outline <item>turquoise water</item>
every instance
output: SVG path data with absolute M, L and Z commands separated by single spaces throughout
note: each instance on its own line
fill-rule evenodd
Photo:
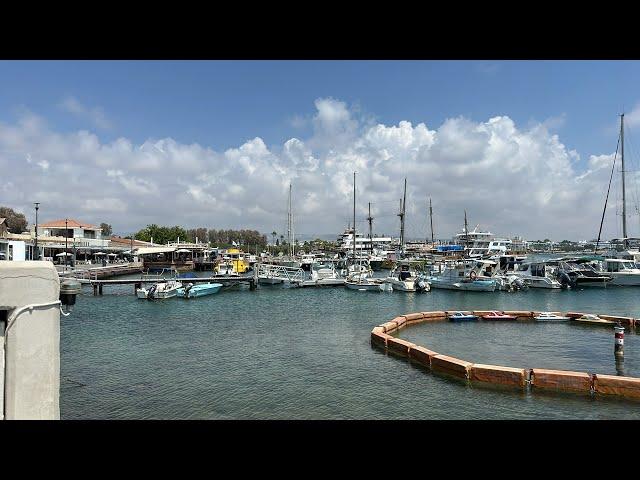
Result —
M 561 291 L 536 290 L 488 293 L 436 290 L 426 293 L 360 292 L 339 288 L 286 289 L 277 286 L 248 290 L 223 291 L 216 295 L 189 300 L 177 298 L 152 302 L 135 298 L 132 286 L 105 287 L 103 297 L 93 297 L 89 288 L 79 297 L 72 315 L 61 319 L 61 418 L 66 419 L 579 419 L 640 418 L 640 402 L 611 398 L 593 398 L 573 395 L 506 391 L 469 385 L 434 374 L 403 359 L 391 356 L 370 346 L 370 329 L 403 313 L 428 310 L 459 309 L 576 310 L 640 317 L 639 289 L 634 287 Z M 560 323 L 508 322 L 449 323 L 425 323 L 402 330 L 400 336 L 438 351 L 479 363 L 505 364 L 509 366 L 566 369 L 616 374 L 612 329 Z M 624 375 L 640 376 L 640 337 L 626 330 Z

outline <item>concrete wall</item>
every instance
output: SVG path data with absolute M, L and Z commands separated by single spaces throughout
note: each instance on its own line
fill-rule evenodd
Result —
M 4 419 L 59 419 L 60 355 L 60 314 L 58 305 L 25 311 L 19 316 L 12 327 L 6 332 L 4 326 L 1 331 L 6 335 L 4 379 Z M 6 310 L 8 320 L 17 309 L 25 305 L 55 302 L 59 297 L 59 278 L 54 266 L 50 262 L 26 261 L 22 262 L 0 262 L 0 310 Z

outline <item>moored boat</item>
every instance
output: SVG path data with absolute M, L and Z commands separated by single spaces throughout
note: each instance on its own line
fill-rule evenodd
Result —
M 478 316 L 472 314 L 468 314 L 464 312 L 460 311 L 458 311 L 448 316 L 449 320 L 454 322 L 467 321 L 474 321 L 478 320 Z
M 196 284 L 190 283 L 185 286 L 177 290 L 177 296 L 184 298 L 193 298 L 208 295 L 214 294 L 219 292 L 223 285 L 224 284 L 218 283 L 210 283 Z
M 136 294 L 139 299 L 146 299 L 150 300 L 157 299 L 164 299 L 174 297 L 177 295 L 178 289 L 182 287 L 182 283 L 174 280 L 170 280 L 165 282 L 159 282 L 152 285 L 149 289 L 141 288 L 136 290 Z
M 517 318 L 518 317 L 512 315 L 508 315 L 503 312 L 493 311 L 490 312 L 492 313 L 485 315 L 483 315 L 482 318 L 484 320 L 516 320 Z
M 570 319 L 569 317 L 558 315 L 552 312 L 540 312 L 533 318 L 537 321 L 545 322 L 564 321 L 569 321 Z

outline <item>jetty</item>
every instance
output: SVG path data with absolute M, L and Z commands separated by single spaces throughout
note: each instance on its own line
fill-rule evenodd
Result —
M 236 276 L 230 275 L 228 276 L 200 277 L 186 278 L 182 279 L 178 278 L 175 280 L 191 283 L 222 283 L 224 287 L 230 287 L 243 284 L 248 285 L 250 290 L 256 290 L 257 281 L 255 276 Z M 104 286 L 122 285 L 134 285 L 134 294 L 138 288 L 142 288 L 143 284 L 151 284 L 174 279 L 144 278 L 138 278 L 136 279 L 117 279 L 107 280 L 93 279 L 83 282 L 92 286 L 94 296 L 103 295 L 103 290 Z

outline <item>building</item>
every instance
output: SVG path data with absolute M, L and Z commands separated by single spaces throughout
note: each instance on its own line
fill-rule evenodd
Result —
M 102 236 L 101 228 L 85 222 L 80 222 L 74 219 L 62 219 L 48 222 L 38 225 L 38 236 L 49 237 L 61 237 L 75 240 L 77 246 L 81 246 L 92 247 L 92 246 L 105 247 L 109 247 L 109 239 Z

